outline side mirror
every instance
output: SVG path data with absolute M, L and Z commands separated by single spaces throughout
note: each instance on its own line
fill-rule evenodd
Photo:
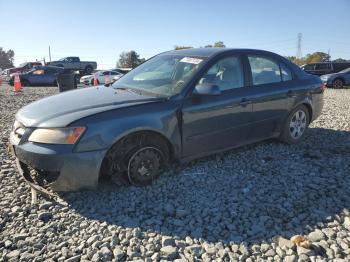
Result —
M 208 83 L 204 83 L 196 85 L 193 91 L 193 95 L 199 96 L 204 95 L 217 95 L 221 94 L 221 90 L 220 89 L 217 85 Z

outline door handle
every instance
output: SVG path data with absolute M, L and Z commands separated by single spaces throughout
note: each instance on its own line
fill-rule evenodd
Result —
M 297 96 L 296 92 L 295 92 L 291 90 L 290 89 L 287 93 L 287 96 L 290 97 L 296 97 Z
M 241 106 L 247 106 L 247 105 L 252 103 L 252 101 L 248 99 L 244 98 L 243 98 L 239 104 Z

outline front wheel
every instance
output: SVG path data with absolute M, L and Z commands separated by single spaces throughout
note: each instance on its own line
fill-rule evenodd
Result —
M 280 140 L 286 143 L 291 144 L 295 144 L 301 141 L 305 134 L 306 129 L 307 129 L 310 122 L 310 115 L 308 110 L 305 105 L 300 105 L 293 110 L 288 117 L 284 125 L 282 133 L 280 137 Z
M 106 165 L 106 173 L 111 176 L 113 181 L 117 183 L 125 181 L 124 177 L 130 183 L 134 185 L 145 185 L 149 184 L 158 177 L 162 170 L 167 166 L 169 158 L 169 150 L 166 142 L 161 138 L 157 136 L 148 134 L 138 134 L 136 135 L 132 135 L 123 139 L 113 146 L 109 153 L 108 153 Z

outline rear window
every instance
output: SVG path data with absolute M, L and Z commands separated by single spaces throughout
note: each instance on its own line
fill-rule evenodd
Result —
M 279 64 L 272 60 L 268 58 L 256 56 L 248 56 L 249 61 L 252 73 L 253 81 L 253 85 L 258 85 L 279 82 L 281 82 L 281 75 L 280 68 Z

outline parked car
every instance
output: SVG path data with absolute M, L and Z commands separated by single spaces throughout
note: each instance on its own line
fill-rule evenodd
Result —
M 125 74 L 131 71 L 133 69 L 131 68 L 117 68 L 110 70 L 113 71 L 118 72 L 124 75 Z
M 10 137 L 11 148 L 17 158 L 18 168 L 30 185 L 41 192 L 46 193 L 45 186 L 55 190 L 72 190 L 95 187 L 100 177 L 107 176 L 127 179 L 133 184 L 142 185 L 152 182 L 171 161 L 185 161 L 266 139 L 276 138 L 292 145 L 301 141 L 309 124 L 319 116 L 322 110 L 324 86 L 319 77 L 307 74 L 285 58 L 270 52 L 258 50 L 217 48 L 200 48 L 166 52 L 153 57 L 118 80 L 110 87 L 88 88 L 76 90 L 45 98 L 25 106 L 16 114 L 15 121 Z M 37 170 L 35 177 L 30 175 L 29 170 Z
M 38 86 L 57 85 L 57 76 L 58 74 L 63 72 L 64 70 L 63 68 L 50 66 L 43 66 L 26 73 L 20 74 L 19 77 L 22 85 L 25 86 Z M 12 76 L 8 83 L 13 86 L 15 76 Z
M 38 67 L 42 66 L 42 63 L 40 62 L 26 62 L 21 64 L 17 67 L 7 69 L 7 75 L 10 76 L 11 74 L 18 73 L 24 73 L 29 71 L 36 67 Z
M 81 61 L 79 57 L 75 57 L 71 56 L 73 57 L 66 57 L 61 59 L 57 61 L 48 62 L 47 65 L 53 66 L 62 67 L 67 70 L 70 70 L 79 71 L 84 74 L 90 74 L 94 71 L 93 70 L 97 68 L 97 63 L 93 61 Z
M 314 63 L 303 65 L 301 68 L 307 73 L 321 76 L 322 75 L 340 72 L 340 71 L 350 67 L 350 62 L 321 62 L 319 63 Z
M 99 71 L 91 75 L 86 75 L 81 77 L 80 79 L 80 83 L 87 85 L 93 85 L 94 77 L 96 77 L 98 85 L 99 84 L 105 84 L 106 80 L 110 83 L 115 82 L 114 77 L 120 78 L 122 75 L 121 73 L 113 71 L 108 70 L 106 71 Z
M 337 88 L 343 88 L 344 85 L 350 85 L 350 67 L 348 68 L 343 70 L 337 73 L 323 75 L 320 77 L 321 79 L 327 86 Z

